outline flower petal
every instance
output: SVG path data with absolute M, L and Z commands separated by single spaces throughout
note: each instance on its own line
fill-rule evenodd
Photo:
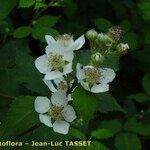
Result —
M 67 94 L 69 95 L 67 97 L 68 101 L 72 101 L 73 100 L 71 94 Z
M 116 73 L 115 74 L 114 70 L 107 68 L 102 68 L 104 69 L 100 69 L 101 74 L 103 78 L 101 79 L 101 83 L 108 83 L 112 81 L 113 81 L 114 77 L 115 79 Z
M 91 88 L 91 92 L 95 93 L 99 93 L 108 91 L 109 89 L 109 85 L 107 84 L 98 84 L 100 85 L 95 85 Z
M 73 50 L 77 50 L 81 48 L 85 42 L 85 38 L 83 34 L 82 36 L 77 39 L 71 46 L 72 51 Z
M 53 130 L 56 132 L 63 134 L 67 134 L 69 130 L 70 124 L 68 122 L 64 121 L 55 121 L 53 125 Z
M 47 97 L 38 96 L 35 100 L 34 106 L 36 111 L 39 113 L 45 113 L 49 110 L 50 106 L 51 106 L 50 101 Z
M 49 127 L 53 127 L 50 116 L 41 114 L 39 116 L 39 120 L 44 124 Z
M 89 84 L 88 83 L 81 80 L 82 81 L 79 81 L 82 86 L 85 90 L 90 91 Z
M 40 71 L 39 72 L 44 74 L 47 73 L 48 70 L 52 70 L 51 69 L 48 65 L 48 59 L 47 55 L 43 55 L 39 57 L 35 60 L 35 64 L 36 68 Z
M 65 75 L 71 72 L 72 72 L 72 62 L 69 63 L 63 67 L 63 74 Z
M 45 39 L 48 44 L 52 44 L 57 42 L 56 41 L 53 37 L 49 35 L 45 35 Z
M 63 115 L 64 119 L 68 122 L 72 122 L 76 117 L 76 114 L 72 106 L 68 105 L 64 107 L 63 111 Z
M 67 100 L 66 93 L 67 92 L 62 91 L 58 91 L 54 93 L 53 93 L 51 97 L 51 101 L 53 105 L 60 106 L 66 106 L 68 102 Z
M 56 53 L 60 54 L 64 53 L 62 51 L 62 49 L 58 43 L 56 42 L 57 43 L 52 43 L 47 46 L 46 46 L 45 50 L 46 54 L 52 53 Z
M 50 91 L 54 92 L 58 91 L 57 90 L 53 84 L 50 80 L 47 80 L 43 79 L 44 83 L 47 85 L 50 90 Z
M 85 74 L 83 69 L 81 69 L 82 65 L 79 63 L 77 63 L 77 67 L 76 68 L 77 72 L 76 75 L 79 81 L 80 80 L 81 80 L 85 78 Z
M 65 82 L 67 85 L 67 83 L 64 78 L 63 76 L 59 78 L 54 80 L 54 83 L 58 86 L 60 82 Z
M 69 51 L 68 49 L 68 52 L 65 48 L 62 52 L 63 52 L 64 58 L 66 61 L 71 62 L 73 59 L 74 55 L 73 51 Z
M 54 71 L 53 71 L 46 73 L 46 75 L 44 77 L 45 80 L 54 80 L 54 79 L 62 77 L 63 75 L 60 71 L 56 70 Z

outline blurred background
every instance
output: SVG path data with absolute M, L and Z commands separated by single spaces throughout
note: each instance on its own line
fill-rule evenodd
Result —
M 46 43 L 44 37 L 47 34 L 54 36 L 65 33 L 72 34 L 76 38 L 86 33 L 89 29 L 94 29 L 99 32 L 107 32 L 109 28 L 116 25 L 121 27 L 124 32 L 119 42 L 128 43 L 130 47 L 130 49 L 126 55 L 119 58 L 112 59 L 108 61 L 109 66 L 113 65 L 117 74 L 117 76 L 111 85 L 110 92 L 111 96 L 104 94 L 103 100 L 108 98 L 110 101 L 104 105 L 93 119 L 85 130 L 81 126 L 80 131 L 73 128 L 71 132 L 72 139 L 94 139 L 95 145 L 88 149 L 103 150 L 107 149 L 130 150 L 148 150 L 148 139 L 150 135 L 150 49 L 150 0 L 50 0 L 0 0 L 0 117 L 1 129 L 4 133 L 0 132 L 2 139 L 20 139 L 24 140 L 37 139 L 57 139 L 61 140 L 70 139 L 70 137 L 57 134 L 49 133 L 49 128 L 44 127 L 36 131 L 35 131 L 38 127 L 33 120 L 36 120 L 37 114 L 31 114 L 36 117 L 31 121 L 27 118 L 18 125 L 16 125 L 19 117 L 25 113 L 21 112 L 13 112 L 21 107 L 22 111 L 31 104 L 29 111 L 34 110 L 32 101 L 27 104 L 24 102 L 38 95 L 49 95 L 49 91 L 42 81 L 42 75 L 34 68 L 34 62 L 35 58 L 43 54 L 45 50 Z M 100 133 L 103 137 L 96 136 L 96 138 L 90 135 L 91 130 L 98 126 L 113 131 L 113 135 L 111 135 L 107 132 L 101 131 Z M 88 50 L 89 48 L 88 40 L 82 49 Z M 124 114 L 120 112 L 120 106 L 127 112 Z M 28 125 L 25 128 L 21 126 L 28 120 Z M 77 57 L 81 57 L 81 51 L 77 53 Z M 13 101 L 17 98 L 19 99 L 17 104 Z M 115 98 L 117 104 L 112 102 Z M 82 56 L 82 61 L 87 58 Z M 85 149 L 80 147 L 74 149 Z M 85 134 L 80 133 L 81 129 Z M 66 149 L 71 149 L 73 148 L 63 148 Z

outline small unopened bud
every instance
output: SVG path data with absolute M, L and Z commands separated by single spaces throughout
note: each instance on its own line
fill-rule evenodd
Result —
M 103 63 L 104 59 L 104 56 L 102 55 L 98 52 L 94 54 L 92 54 L 91 59 L 91 64 L 94 66 L 99 66 Z
M 89 30 L 86 34 L 86 37 L 90 40 L 95 40 L 97 38 L 98 34 L 94 29 Z
M 129 47 L 130 46 L 126 43 L 127 44 L 120 43 L 117 47 L 118 52 L 122 55 L 126 55 L 128 51 Z
M 94 54 L 92 54 L 91 59 L 95 61 L 96 62 L 103 62 L 104 58 L 103 55 L 102 55 L 98 52 Z
M 110 37 L 116 42 L 119 40 L 122 34 L 122 30 L 121 27 L 117 26 L 113 26 L 115 27 L 111 27 L 108 32 L 108 36 Z
M 99 44 L 101 44 L 102 43 L 109 47 L 110 46 L 112 45 L 113 41 L 107 34 L 101 33 L 99 35 L 98 33 L 97 42 Z

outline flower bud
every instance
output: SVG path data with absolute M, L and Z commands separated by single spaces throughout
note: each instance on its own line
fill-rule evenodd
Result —
M 119 44 L 118 44 L 117 48 L 118 52 L 122 55 L 126 55 L 128 51 L 129 47 L 129 46 L 126 42 L 126 44 L 121 43 Z
M 103 62 L 104 60 L 103 54 L 102 56 L 98 51 L 97 53 L 93 54 L 92 53 L 91 59 L 93 63 L 99 64 Z
M 116 42 L 119 40 L 122 34 L 122 30 L 121 27 L 117 26 L 113 26 L 115 27 L 111 27 L 108 32 L 108 36 L 114 40 Z
M 109 47 L 110 46 L 112 45 L 113 41 L 107 34 L 101 33 L 99 34 L 98 35 L 97 40 L 98 44 L 101 44 L 102 43 Z
M 97 38 L 98 34 L 94 29 L 89 30 L 86 34 L 86 37 L 90 40 L 95 40 Z

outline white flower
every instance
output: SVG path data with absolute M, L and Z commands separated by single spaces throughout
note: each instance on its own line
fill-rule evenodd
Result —
M 57 92 L 59 90 L 65 91 L 66 92 L 68 88 L 68 85 L 66 80 L 62 77 L 57 79 L 56 79 L 52 81 L 50 80 L 44 80 L 43 78 L 44 83 L 47 85 L 50 90 L 50 91 L 55 92 Z
M 55 40 L 52 36 L 48 35 L 45 36 L 45 38 L 48 44 L 49 45 L 53 44 L 59 46 L 57 47 L 65 48 L 66 51 L 72 51 L 77 50 L 81 48 L 85 42 L 85 39 L 83 34 L 81 37 L 80 37 L 75 41 L 74 41 L 72 36 L 68 34 L 65 34 L 61 35 Z
M 52 127 L 54 131 L 62 134 L 66 134 L 68 133 L 70 124 L 69 123 L 73 122 L 74 119 L 76 119 L 76 114 L 72 106 L 70 105 L 68 105 L 68 101 L 65 92 L 59 91 L 54 93 L 53 93 L 51 97 L 51 101 L 46 97 L 42 97 L 40 96 L 36 98 L 35 103 L 35 110 L 39 113 L 39 119 L 41 122 L 49 127 Z
M 106 68 L 96 68 L 93 66 L 84 66 L 84 67 L 80 64 L 78 62 L 77 67 L 77 73 L 76 75 L 78 79 L 78 81 L 83 87 L 85 89 L 94 93 L 96 93 L 105 92 L 109 90 L 109 86 L 108 83 L 112 81 L 115 77 L 115 73 L 112 69 Z
M 117 49 L 119 52 L 120 53 L 123 55 L 127 54 L 127 53 L 129 49 L 129 45 L 126 43 L 127 44 L 120 43 L 119 45 L 118 43 Z
M 62 77 L 62 76 L 67 74 L 71 72 L 72 70 L 72 64 L 73 56 L 73 52 L 70 51 L 68 52 L 64 49 L 55 44 L 51 44 L 46 47 L 46 54 L 39 57 L 35 60 L 35 65 L 38 70 L 45 75 L 44 79 L 47 80 L 51 80 Z
M 67 92 L 68 88 L 71 88 L 74 81 L 75 80 L 70 81 L 69 85 L 66 80 L 65 81 L 64 77 L 62 77 L 57 79 L 56 79 L 52 81 L 50 80 L 44 80 L 43 78 L 44 83 L 47 85 L 50 90 L 50 91 L 54 92 L 61 91 L 59 90 L 66 92 Z M 67 96 L 69 101 L 73 100 L 72 99 L 71 94 L 67 94 L 69 95 Z

